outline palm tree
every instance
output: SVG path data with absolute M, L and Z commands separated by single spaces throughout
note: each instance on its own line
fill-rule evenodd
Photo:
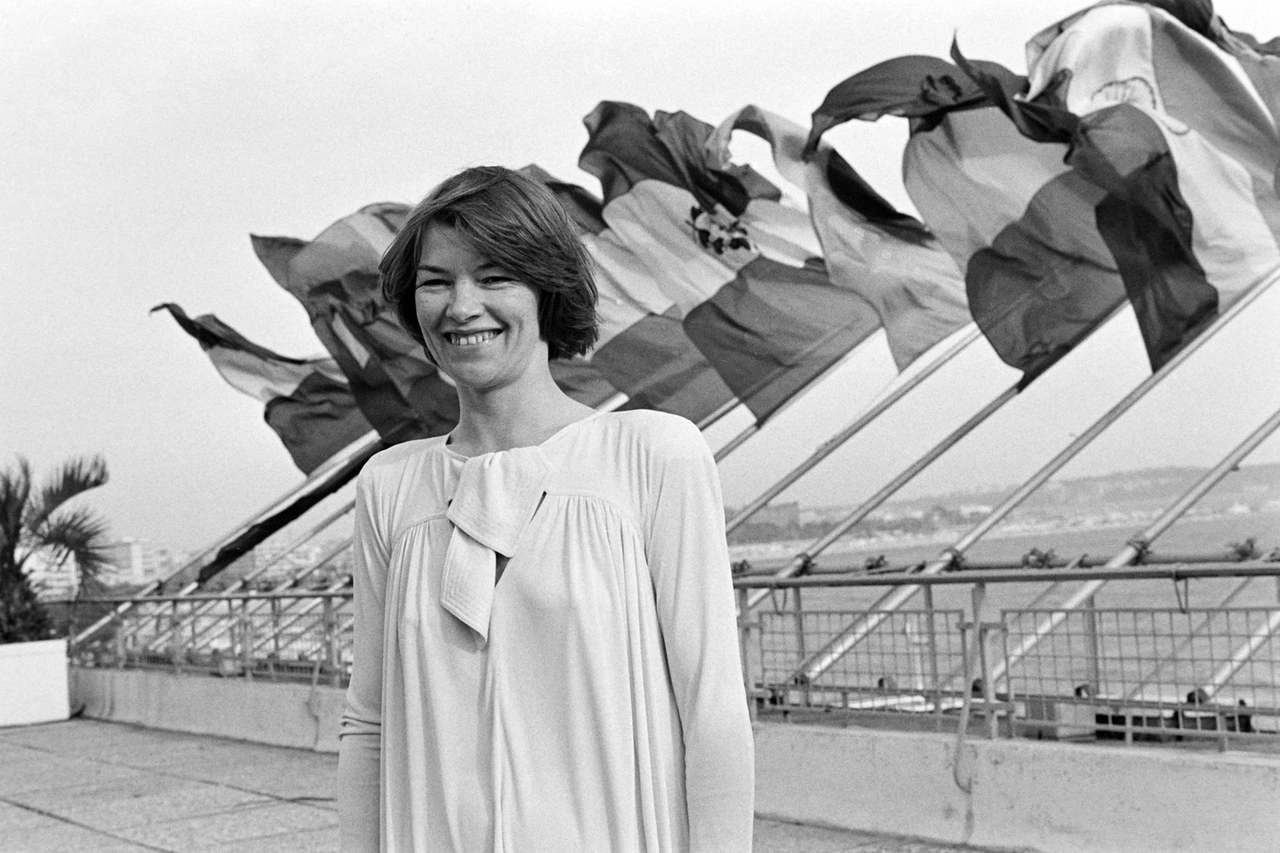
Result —
M 0 643 L 48 638 L 53 629 L 51 618 L 39 602 L 26 571 L 28 561 L 37 553 L 60 563 L 73 558 L 78 573 L 82 592 L 94 594 L 102 591 L 101 574 L 107 564 L 105 547 L 107 526 L 104 520 L 85 508 L 65 508 L 64 504 L 83 493 L 107 483 L 108 475 L 105 460 L 100 456 L 71 458 L 53 472 L 40 490 L 34 489 L 30 464 L 24 457 L 18 457 L 16 465 L 0 471 Z

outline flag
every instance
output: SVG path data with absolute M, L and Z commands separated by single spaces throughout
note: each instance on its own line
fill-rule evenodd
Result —
M 215 316 L 207 314 L 192 319 L 175 303 L 162 303 L 151 310 L 167 310 L 180 327 L 197 340 L 224 379 L 233 387 L 265 403 L 265 420 L 278 435 L 298 467 L 307 475 L 340 450 L 370 432 L 372 427 L 357 407 L 346 378 L 332 358 L 295 359 L 281 355 L 251 342 Z
M 1030 74 L 1025 80 L 990 63 L 970 63 L 953 48 L 957 67 L 909 56 L 868 70 L 869 86 L 858 89 L 858 75 L 846 81 L 814 132 L 854 116 L 909 115 L 914 122 L 903 165 L 909 192 L 927 221 L 964 269 L 971 312 L 1001 357 L 1024 370 L 1027 383 L 1083 338 L 1126 297 L 1133 306 L 1152 367 L 1159 368 L 1241 292 L 1280 273 L 1280 212 L 1273 183 L 1280 156 L 1273 109 L 1254 83 L 1275 70 L 1216 21 L 1195 23 L 1209 38 L 1167 12 L 1143 4 L 1105 3 L 1079 13 L 1038 34 L 1028 47 Z
M 831 282 L 857 293 L 874 308 L 886 332 L 887 343 L 900 371 L 943 338 L 970 322 L 962 280 L 954 261 L 921 222 L 892 208 L 833 148 L 817 140 L 805 158 L 806 131 L 787 119 L 752 105 L 733 114 L 716 129 L 715 142 L 727 152 L 732 131 L 743 130 L 768 141 L 781 175 L 804 191 Z
M 603 336 L 591 362 L 620 387 L 642 383 L 635 391 L 698 403 L 706 413 L 735 398 L 747 405 L 759 423 L 880 326 L 874 310 L 855 292 L 834 286 L 807 212 L 782 204 L 780 191 L 748 167 L 733 163 L 714 137 L 715 128 L 686 114 L 658 112 L 652 117 L 635 105 L 605 101 L 584 119 L 590 136 L 578 163 L 600 181 L 605 196 L 598 213 L 574 218 L 585 225 L 583 239 L 601 274 Z M 652 375 L 629 354 L 632 347 L 659 357 Z
M 1215 316 L 1251 287 L 1280 275 L 1280 205 L 1274 181 L 1280 164 L 1280 137 L 1275 124 L 1274 90 L 1263 96 L 1255 81 L 1275 78 L 1274 62 L 1244 49 L 1208 8 L 1195 3 L 1167 2 L 1160 8 L 1144 4 L 1101 4 L 1085 10 L 1041 32 L 1029 43 L 1029 105 L 1039 101 L 1079 119 L 1071 129 L 1071 167 L 1108 193 L 1097 209 L 1097 225 L 1118 265 L 1154 368 L 1163 364 Z M 1015 116 L 1031 107 L 1013 100 L 1005 106 Z
M 312 242 L 286 237 L 250 236 L 255 252 L 276 281 L 302 303 L 318 337 L 346 375 L 358 405 L 385 441 L 390 443 L 447 433 L 457 421 L 458 409 L 455 389 L 423 355 L 419 344 L 400 326 L 392 308 L 382 300 L 377 267 L 381 256 L 411 210 L 406 204 L 380 203 L 367 206 L 327 227 Z
M 588 357 L 594 376 L 628 398 L 626 408 L 649 408 L 677 413 L 699 423 L 735 398 L 734 393 L 686 334 L 680 312 L 647 273 L 642 262 L 611 232 L 603 216 L 603 202 L 583 187 L 557 179 L 536 165 L 528 165 L 520 171 L 550 189 L 568 213 L 593 260 L 598 296 L 599 339 Z
M 812 151 L 822 130 L 851 119 L 898 115 L 911 119 L 911 134 L 904 153 L 904 185 L 923 219 L 962 270 L 969 312 L 1001 360 L 1024 372 L 1024 387 L 1083 339 L 1125 299 L 1119 272 L 1092 220 L 1092 210 L 1104 193 L 1063 163 L 1067 145 L 1036 142 L 1023 136 L 994 104 L 990 93 L 956 65 L 934 57 L 908 56 L 881 63 L 851 77 L 833 88 L 815 114 L 809 145 Z M 995 64 L 971 64 L 1015 90 L 1026 81 Z

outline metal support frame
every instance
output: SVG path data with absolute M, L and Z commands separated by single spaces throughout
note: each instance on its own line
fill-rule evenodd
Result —
M 343 469 L 347 463 L 363 455 L 370 456 L 383 446 L 381 437 L 375 432 L 369 432 L 336 453 L 318 467 L 299 484 L 239 525 L 212 545 L 208 547 L 169 577 L 174 577 L 202 564 L 227 544 L 235 541 L 251 528 L 303 497 L 325 488 L 332 477 Z M 86 640 L 135 606 L 147 603 L 147 599 L 162 589 L 168 578 L 148 584 L 134 597 L 122 603 L 115 609 L 75 635 L 72 641 L 73 646 Z M 195 592 L 199 587 L 199 583 L 189 583 L 182 588 L 180 594 Z
M 1140 383 L 1018 488 L 982 521 L 922 570 L 922 574 L 935 574 L 943 571 L 961 554 L 1002 521 L 1008 514 L 1195 353 L 1280 279 L 1279 274 L 1254 286 L 1241 296 L 1198 335 L 1189 341 L 1160 368 Z M 799 682 L 816 678 L 866 637 L 875 626 L 870 620 L 859 620 L 839 635 L 823 650 L 797 670 L 793 677 Z M 903 587 L 873 605 L 873 609 L 895 610 L 917 593 L 920 587 Z M 1123 565 L 1137 556 L 1138 550 L 1127 548 L 1114 559 Z M 1017 659 L 1021 652 L 1015 649 L 1006 665 Z
M 1131 565 L 1150 544 L 1229 473 L 1259 445 L 1280 427 L 1280 410 L 1277 410 L 1170 506 L 1150 525 L 1127 545 L 1106 564 L 1105 569 L 1115 569 Z M 1084 584 L 1062 604 L 1055 614 L 1047 618 L 1015 649 L 1011 651 L 1005 666 L 1014 664 L 1051 632 L 1066 618 L 1067 613 L 1078 608 L 1093 597 L 1108 581 L 1094 580 Z M 1005 671 L 1003 667 L 996 675 L 1003 678 Z
M 786 566 L 776 573 L 776 577 L 790 577 L 802 573 L 808 563 L 815 557 L 837 540 L 961 440 L 1004 405 L 1016 397 L 1019 389 L 1015 386 L 1011 386 L 991 401 L 869 498 L 847 515 L 825 534 L 812 542 Z M 748 599 L 748 607 L 755 607 L 765 596 L 759 592 Z

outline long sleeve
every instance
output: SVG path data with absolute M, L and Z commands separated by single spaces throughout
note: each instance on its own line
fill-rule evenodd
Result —
M 375 491 L 363 472 L 357 482 L 353 542 L 353 577 L 354 631 L 353 668 L 341 722 L 338 779 L 338 802 L 342 849 L 346 853 L 379 853 L 380 805 L 381 707 L 385 586 L 389 551 L 384 535 L 376 523 Z
M 720 485 L 714 461 L 702 437 L 693 424 L 673 421 L 674 427 L 655 445 L 650 462 L 651 489 L 646 551 L 655 586 L 658 617 L 683 735 L 685 755 L 685 780 L 691 853 L 741 853 L 752 848 L 754 789 L 754 758 L 752 734 L 743 683 Z

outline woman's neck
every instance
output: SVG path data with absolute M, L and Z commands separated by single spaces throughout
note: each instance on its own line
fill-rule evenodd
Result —
M 545 383 L 536 383 L 536 388 L 524 383 L 479 394 L 459 388 L 460 417 L 450 437 L 450 448 L 466 456 L 538 445 L 566 426 L 592 414 L 594 410 L 568 397 L 552 380 L 548 371 Z

